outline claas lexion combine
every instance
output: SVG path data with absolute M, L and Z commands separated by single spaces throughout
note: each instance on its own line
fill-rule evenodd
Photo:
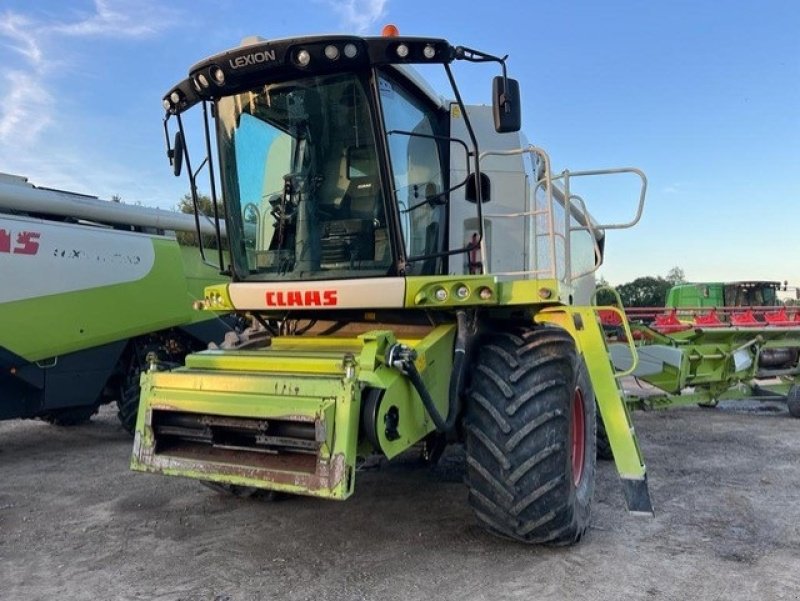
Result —
M 214 224 L 177 212 L 118 203 L 69 192 L 34 186 L 24 177 L 0 173 L 0 272 L 4 277 L 0 292 L 0 419 L 36 418 L 65 427 L 86 422 L 97 412 L 100 405 L 117 401 L 119 421 L 132 434 L 137 416 L 140 371 L 148 367 L 147 355 L 161 363 L 181 364 L 187 352 L 204 348 L 233 329 L 234 323 L 210 313 L 191 311 L 192 300 L 202 298 L 205 286 L 226 281 L 217 270 L 203 263 L 197 247 L 180 243 L 191 239 L 197 225 L 209 237 L 217 230 Z
M 167 147 L 176 174 L 186 167 L 194 195 L 201 174 L 224 212 L 231 262 L 220 266 L 231 282 L 207 288 L 202 310 L 248 313 L 268 335 L 260 342 L 247 339 L 187 356 L 184 368 L 145 372 L 132 461 L 134 470 L 195 478 L 239 495 L 264 490 L 342 500 L 353 493 L 359 465 L 376 454 L 390 459 L 417 445 L 433 461 L 448 442 L 464 442 L 469 500 L 480 523 L 494 533 L 524 542 L 569 544 L 579 540 L 587 527 L 595 474 L 596 407 L 604 420 L 630 511 L 652 513 L 645 468 L 591 298 L 607 229 L 634 226 L 641 214 L 647 184 L 643 172 L 633 168 L 552 174 L 547 153 L 525 143 L 520 133 L 519 83 L 506 76 L 505 59 L 436 39 L 398 36 L 362 37 L 337 35 L 275 40 L 246 39 L 241 46 L 199 62 L 164 98 Z M 611 174 L 641 180 L 636 213 L 627 223 L 598 224 L 570 188 L 575 178 Z M 450 69 L 454 61 L 499 63 L 503 73 L 493 79 L 493 106 L 466 106 Z M 182 119 L 186 110 L 201 105 L 205 159 L 193 171 Z M 452 87 L 454 101 L 444 101 L 410 66 L 414 64 L 440 65 Z

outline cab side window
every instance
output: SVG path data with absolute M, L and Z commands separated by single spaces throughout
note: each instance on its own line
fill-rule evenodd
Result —
M 444 248 L 445 212 L 445 182 L 442 166 L 442 159 L 438 142 L 430 136 L 436 134 L 436 111 L 404 90 L 399 84 L 384 73 L 379 79 L 380 93 L 387 139 L 394 179 L 394 199 L 399 210 L 403 232 L 406 256 L 411 258 L 425 256 L 441 252 Z M 408 272 L 413 275 L 439 273 L 442 265 L 441 257 L 411 262 Z

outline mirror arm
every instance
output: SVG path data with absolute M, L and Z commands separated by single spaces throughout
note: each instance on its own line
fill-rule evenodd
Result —
M 198 168 L 197 172 L 192 170 L 187 146 L 184 144 L 183 152 L 186 163 L 187 172 L 190 182 L 190 193 L 194 210 L 195 220 L 195 226 L 199 249 L 202 261 L 207 262 L 200 225 L 199 212 L 199 206 L 196 183 L 196 178 L 197 174 L 202 167 L 204 163 Z M 180 114 L 176 114 L 177 123 L 180 132 L 183 133 L 183 126 Z
M 506 60 L 509 58 L 507 54 L 501 57 L 482 52 L 471 48 L 460 46 L 455 47 L 455 59 L 478 63 L 485 62 L 496 62 L 501 65 L 503 82 L 503 92 L 500 97 L 501 104 L 505 107 L 507 100 L 506 96 L 507 84 L 507 73 Z
M 171 113 L 167 112 L 163 120 L 163 126 L 165 139 L 166 151 L 167 156 L 169 160 L 170 166 L 174 166 L 174 151 L 171 145 L 169 134 L 169 130 L 168 123 Z
M 206 146 L 206 157 L 209 167 L 209 178 L 211 198 L 213 208 L 215 229 L 218 251 L 219 271 L 223 272 L 225 269 L 223 252 L 219 210 L 218 205 L 214 168 L 212 161 L 212 153 L 209 122 L 208 107 L 208 103 L 203 100 L 203 114 L 204 130 Z M 226 223 L 230 223 L 229 219 Z
M 469 62 L 496 62 L 504 64 L 509 55 L 499 57 L 470 48 L 461 46 L 457 46 L 455 49 L 455 60 L 465 60 Z
M 508 82 L 506 62 L 507 54 L 500 62 L 502 70 L 503 86 L 503 90 L 500 96 L 499 100 L 502 105 L 505 109 L 508 102 L 507 98 Z

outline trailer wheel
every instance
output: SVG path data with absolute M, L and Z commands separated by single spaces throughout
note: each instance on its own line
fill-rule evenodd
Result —
M 795 384 L 791 386 L 787 396 L 787 405 L 790 415 L 796 418 L 800 418 L 800 386 Z
M 596 414 L 597 432 L 596 436 L 597 452 L 597 459 L 605 461 L 613 460 L 613 453 L 605 427 L 605 425 L 599 411 L 596 410 Z
M 596 414 L 594 394 L 572 338 L 565 330 L 553 327 L 517 328 L 489 336 L 482 344 L 474 367 L 466 414 L 466 452 L 469 501 L 479 521 L 492 533 L 526 543 L 572 544 L 580 540 L 588 527 L 596 464 Z
M 40 419 L 48 423 L 59 426 L 66 427 L 84 424 L 89 422 L 94 415 L 98 412 L 99 408 L 98 404 L 83 406 L 51 410 L 40 416 Z

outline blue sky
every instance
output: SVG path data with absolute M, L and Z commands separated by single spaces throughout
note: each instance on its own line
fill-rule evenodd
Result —
M 172 177 L 164 155 L 160 98 L 199 59 L 236 45 L 245 36 L 281 37 L 326 32 L 378 34 L 383 23 L 396 23 L 403 34 L 434 36 L 496 54 L 509 54 L 509 72 L 521 82 L 525 131 L 532 142 L 549 150 L 555 170 L 635 166 L 646 170 L 651 184 L 642 223 L 632 230 L 609 232 L 603 275 L 614 284 L 642 275 L 665 275 L 672 266 L 682 266 L 689 279 L 780 279 L 800 286 L 800 37 L 800 2 L 588 1 L 437 2 L 413 0 L 306 0 L 302 2 L 207 0 L 161 2 L 152 0 L 4 0 L 0 5 L 0 170 L 26 176 L 38 184 L 166 208 L 174 207 L 186 190 L 185 180 Z M 467 103 L 489 103 L 493 67 L 458 64 L 455 71 Z M 634 199 L 598 198 L 621 216 L 632 209 Z

